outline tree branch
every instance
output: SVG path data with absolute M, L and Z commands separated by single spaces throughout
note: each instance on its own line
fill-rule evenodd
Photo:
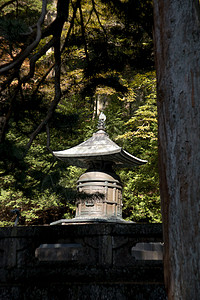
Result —
M 38 91 L 40 86 L 45 80 L 48 75 L 55 66 L 55 65 L 54 63 L 42 77 L 38 83 L 37 86 L 32 95 L 32 100 L 34 98 Z
M 27 81 L 31 78 L 33 77 L 35 70 L 35 65 L 38 59 L 42 57 L 52 46 L 53 48 L 54 42 L 55 44 L 56 39 L 53 37 L 43 48 L 31 57 L 30 62 L 30 70 L 28 75 L 27 75 L 23 78 L 21 80 L 23 83 Z
M 80 4 L 80 1 L 82 0 L 77 0 L 76 4 L 73 11 L 73 15 L 71 20 L 70 22 L 70 26 L 68 30 L 67 35 L 65 39 L 65 41 L 62 47 L 61 52 L 62 53 L 67 45 L 70 34 L 72 29 L 74 25 L 74 21 L 76 17 L 77 10 Z
M 49 151 L 53 156 L 53 152 L 50 147 L 50 132 L 48 123 L 47 122 L 46 127 L 47 138 L 47 142 L 46 147 L 48 151 L 49 149 Z
M 15 1 L 16 3 L 16 0 L 13 0 L 9 1 L 0 6 L 0 12 L 2 10 L 7 6 L 14 3 Z
M 69 0 L 58 0 L 57 5 L 57 15 L 55 20 L 44 30 L 42 34 L 42 38 L 46 37 L 50 35 L 51 35 L 55 36 L 58 32 L 58 29 L 59 31 L 61 25 L 63 25 L 66 20 L 67 22 L 69 10 Z
M 54 56 L 55 58 L 55 94 L 54 99 L 51 104 L 49 108 L 46 116 L 36 129 L 31 135 L 29 141 L 26 146 L 24 156 L 25 157 L 34 140 L 36 136 L 40 133 L 44 126 L 46 126 L 48 122 L 52 116 L 55 109 L 56 109 L 57 105 L 59 102 L 61 97 L 60 78 L 60 38 L 54 46 L 55 50 Z
M 10 63 L 2 66 L 0 69 L 0 74 L 7 72 L 15 67 L 16 67 L 21 64 L 24 60 L 39 43 L 41 39 L 42 35 L 41 26 L 44 21 L 44 20 L 46 13 L 47 0 L 43 0 L 42 9 L 41 15 L 37 23 L 37 32 L 36 37 L 32 44 L 31 44 L 19 55 L 17 59 L 16 59 Z
M 87 48 L 87 44 L 85 36 L 85 29 L 84 24 L 82 11 L 80 2 L 79 4 L 79 8 L 78 6 L 80 14 L 81 25 L 82 37 L 84 45 L 85 54 L 86 56 L 86 60 L 89 67 L 89 57 Z
M 99 15 L 96 9 L 96 5 L 94 0 L 92 0 L 93 9 L 95 13 L 100 26 L 102 29 L 105 35 L 105 36 L 107 40 L 107 34 L 105 29 L 101 23 L 99 16 Z
M 54 48 L 55 68 L 54 66 L 55 72 L 55 82 L 54 86 L 55 94 L 54 99 L 51 104 L 49 108 L 46 116 L 36 129 L 31 135 L 29 141 L 26 146 L 24 156 L 25 157 L 34 140 L 36 136 L 40 133 L 44 126 L 46 126 L 48 122 L 52 116 L 61 98 L 60 76 L 61 64 L 61 53 L 60 49 L 61 39 L 61 35 L 63 26 L 66 20 L 66 16 L 63 15 L 63 7 L 67 8 L 67 18 L 68 16 L 68 7 L 65 5 L 68 4 L 69 6 L 69 1 L 63 2 L 63 0 L 58 0 L 57 7 L 57 11 L 58 15 L 60 14 L 58 26 L 56 31 L 54 34 L 54 39 L 55 37 L 54 44 Z

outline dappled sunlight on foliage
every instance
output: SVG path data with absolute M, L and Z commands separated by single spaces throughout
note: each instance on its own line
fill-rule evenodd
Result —
M 0 92 L 1 113 L 0 118 L 0 154 L 3 159 L 0 163 L 1 188 L 0 205 L 0 225 L 13 225 L 13 215 L 9 212 L 14 208 L 20 209 L 20 225 L 46 224 L 63 217 L 71 218 L 74 214 L 74 205 L 76 197 L 76 181 L 84 170 L 69 166 L 55 159 L 51 151 L 67 149 L 80 143 L 92 136 L 96 129 L 98 114 L 103 110 L 107 117 L 106 130 L 112 139 L 135 156 L 148 160 L 148 164 L 133 170 L 118 170 L 124 185 L 124 217 L 136 221 L 144 220 L 150 222 L 160 221 L 160 212 L 157 165 L 157 121 L 154 67 L 152 37 L 150 27 L 152 20 L 152 1 L 138 2 L 131 15 L 129 10 L 133 8 L 128 1 L 118 1 L 115 6 L 113 1 L 94 0 L 88 1 L 49 1 L 45 11 L 42 7 L 43 1 L 17 1 L 15 6 L 0 0 L 0 13 L 2 18 L 0 22 L 0 38 L 2 42 L 0 46 L 0 81 L 1 85 Z
M 119 135 L 117 139 L 129 152 L 136 156 L 148 160 L 147 164 L 132 171 L 125 172 L 121 170 L 120 174 L 124 184 L 124 191 L 123 195 L 124 199 L 124 216 L 135 221 L 143 221 L 156 222 L 161 221 L 160 201 L 159 192 L 158 164 L 157 133 L 157 117 L 156 94 L 156 89 L 155 72 L 148 72 L 150 73 L 137 74 L 133 79 L 131 86 L 134 87 L 136 107 L 132 117 L 125 123 L 125 129 L 124 134 Z M 137 101 L 139 101 L 139 105 L 137 105 Z

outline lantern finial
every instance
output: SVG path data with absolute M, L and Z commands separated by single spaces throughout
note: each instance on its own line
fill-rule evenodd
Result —
M 106 117 L 104 113 L 102 111 L 99 116 L 99 118 L 97 128 L 99 130 L 105 130 L 106 125 L 105 127 L 105 125 Z

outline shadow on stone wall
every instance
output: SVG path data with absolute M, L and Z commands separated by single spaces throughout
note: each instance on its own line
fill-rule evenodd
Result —
M 117 224 L 95 223 L 93 224 L 70 224 L 63 226 L 41 226 L 0 228 L 0 300 L 22 299 L 33 300 L 55 300 L 59 299 L 80 300 L 99 300 L 103 299 L 114 300 L 136 299 L 159 300 L 166 299 L 163 280 L 162 247 L 162 224 Z

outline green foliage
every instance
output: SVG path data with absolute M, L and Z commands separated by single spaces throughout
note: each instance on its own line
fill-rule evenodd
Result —
M 149 13 L 153 2 L 118 1 L 115 7 L 112 1 L 81 1 L 83 20 L 81 20 L 80 10 L 77 12 L 73 29 L 67 41 L 67 48 L 62 52 L 61 77 L 62 98 L 51 119 L 34 141 L 26 156 L 23 155 L 31 134 L 45 117 L 54 98 L 54 73 L 48 71 L 54 62 L 53 50 L 43 55 L 36 63 L 34 76 L 22 86 L 19 92 L 11 102 L 11 95 L 15 95 L 16 85 L 15 80 L 10 84 L 8 93 L 3 94 L 3 115 L 10 115 L 6 130 L 6 138 L 0 146 L 0 154 L 3 159 L 0 163 L 1 188 L 0 201 L 0 225 L 12 225 L 15 217 L 11 212 L 15 207 L 21 211 L 20 225 L 46 224 L 64 217 L 71 218 L 74 214 L 74 203 L 77 195 L 76 190 L 76 182 L 83 170 L 71 166 L 67 166 L 60 161 L 56 161 L 51 151 L 67 149 L 80 143 L 90 137 L 96 129 L 98 109 L 103 110 L 107 117 L 106 130 L 111 138 L 135 156 L 148 160 L 148 164 L 133 170 L 118 170 L 124 186 L 124 207 L 123 214 L 125 218 L 135 221 L 157 222 L 161 220 L 158 183 L 157 158 L 157 121 L 155 83 L 155 73 L 150 71 L 153 67 L 152 48 L 152 39 L 149 31 L 152 15 Z M 41 1 L 28 1 L 16 1 L 19 6 L 9 5 L 4 7 L 0 21 L 0 33 L 3 40 L 1 47 L 2 52 L 10 53 L 10 56 L 1 56 L 9 61 L 28 43 L 26 36 L 32 26 L 37 22 L 41 7 Z M 72 19 L 73 9 L 70 5 L 70 22 L 66 22 L 62 35 L 63 44 Z M 50 39 L 50 36 L 41 40 L 39 44 L 30 57 L 41 50 Z M 50 15 L 54 15 L 55 5 L 50 1 L 48 8 Z M 27 66 L 24 62 L 21 72 L 27 72 Z M 134 13 L 130 13 L 133 4 L 135 8 Z M 84 35 L 81 26 L 81 21 L 83 21 Z M 98 105 L 102 100 L 103 106 L 99 108 Z M 0 6 L 5 3 L 0 0 Z M 33 37 L 27 35 L 29 40 Z
M 7 221 L 13 219 L 11 212 L 14 208 L 19 209 L 21 214 L 20 225 L 33 224 L 49 223 L 61 217 L 65 214 L 72 217 L 74 210 L 74 200 L 76 195 L 75 188 L 75 181 L 82 171 L 72 167 L 66 168 L 66 166 L 56 161 L 50 152 L 43 146 L 44 134 L 41 134 L 39 138 L 35 141 L 30 150 L 25 158 L 23 158 L 23 146 L 26 141 L 26 136 L 18 135 L 15 128 L 12 128 L 7 136 L 7 144 L 1 147 L 1 156 L 5 158 L 0 165 L 1 169 L 0 171 L 1 181 L 0 185 L 1 191 L 0 202 L 1 220 L 1 224 L 7 225 L 12 224 Z M 54 142 L 58 144 L 59 137 L 54 137 Z M 6 154 L 7 148 L 9 150 Z
M 151 72 L 144 74 L 137 74 L 131 84 L 133 86 L 135 95 L 135 102 L 139 98 L 140 105 L 136 104 L 138 106 L 134 112 L 132 117 L 126 122 L 126 130 L 124 134 L 117 137 L 127 149 L 136 156 L 148 160 L 147 164 L 132 171 L 121 171 L 120 174 L 124 184 L 124 214 L 129 219 L 136 221 L 140 221 L 157 222 L 161 221 L 160 201 L 159 192 L 158 165 L 157 167 L 158 160 L 157 137 L 157 118 L 156 95 L 156 89 L 155 72 Z
M 29 29 L 25 23 L 21 20 L 17 19 L 9 19 L 5 18 L 7 19 L 0 19 L 0 35 L 4 36 L 5 39 L 10 43 L 17 42 L 21 39 L 22 35 L 26 34 L 29 30 Z
M 4 38 L 8 43 L 11 49 L 14 50 L 14 47 L 23 47 L 23 44 L 27 42 L 27 38 L 32 32 L 31 26 L 36 22 L 41 10 L 41 1 L 37 0 L 35 1 L 31 0 L 25 1 L 8 1 L 7 6 L 4 0 L 0 0 L 0 7 L 4 6 L 0 13 L 0 36 Z M 2 47 L 3 50 L 3 44 Z

